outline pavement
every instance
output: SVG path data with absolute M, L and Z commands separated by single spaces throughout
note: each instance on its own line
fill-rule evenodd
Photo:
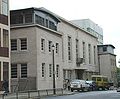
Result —
M 78 92 L 72 92 L 68 90 L 64 90 L 63 93 L 63 95 L 71 95 L 76 93 Z
M 19 94 L 13 93 L 8 93 L 8 94 L 3 96 L 3 93 L 5 92 L 1 91 L 0 92 L 0 99 L 17 99 L 17 97 L 19 97 L 19 99 L 41 99 L 39 98 L 38 97 L 38 92 L 35 92 L 30 94 L 30 98 L 28 98 L 29 93 L 17 93 Z M 40 97 L 50 96 L 54 96 L 67 95 L 72 95 L 78 92 L 72 92 L 68 90 L 63 90 L 63 95 L 62 93 L 54 95 L 53 94 L 45 95 L 40 95 Z M 18 95 L 18 96 L 17 96 L 17 95 Z

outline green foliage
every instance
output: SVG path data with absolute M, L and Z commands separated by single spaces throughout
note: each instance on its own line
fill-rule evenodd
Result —
M 117 81 L 120 82 L 120 68 L 117 68 Z

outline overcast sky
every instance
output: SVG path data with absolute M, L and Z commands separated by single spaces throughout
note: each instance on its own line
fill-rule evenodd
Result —
M 111 44 L 116 47 L 115 52 L 115 53 L 117 56 L 117 62 L 119 58 L 120 59 L 120 24 L 120 0 L 10 0 L 10 10 L 17 9 L 21 9 L 31 7 L 44 7 L 49 10 L 64 18 L 68 20 L 83 19 L 89 18 L 90 19 L 97 24 L 102 28 L 103 28 L 104 44 Z

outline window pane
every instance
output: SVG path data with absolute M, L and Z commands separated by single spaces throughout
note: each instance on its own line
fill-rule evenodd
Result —
M 42 77 L 46 76 L 45 75 L 45 63 L 42 63 Z
M 11 78 L 17 78 L 17 64 L 11 64 Z
M 68 60 L 71 60 L 71 37 L 68 36 Z
M 25 17 L 25 23 L 32 23 L 32 14 L 26 14 Z
M 27 50 L 27 40 L 28 39 L 24 38 L 19 40 L 21 40 L 21 50 Z
M 9 47 L 9 37 L 8 30 L 3 29 L 3 46 L 5 47 Z
M 49 77 L 52 77 L 52 66 L 53 65 L 49 64 Z
M 52 42 L 53 41 L 49 41 L 49 52 L 51 52 Z
M 57 30 L 57 28 L 54 23 L 55 22 L 49 21 L 49 28 L 55 30 Z
M 27 76 L 27 64 L 25 63 L 23 64 L 21 64 L 21 78 L 26 78 Z
M 59 77 L 59 65 L 57 65 L 56 68 L 56 76 Z
M 56 53 L 59 53 L 59 43 L 56 43 Z
M 8 80 L 9 78 L 9 63 L 7 62 L 3 62 L 3 80 Z
M 0 29 L 0 48 L 1 46 L 1 27 Z
M 44 51 L 45 51 L 45 39 L 41 39 L 41 50 Z
M 39 24 L 43 26 L 45 25 L 44 22 L 44 18 L 40 17 L 41 16 L 36 15 L 36 19 L 35 19 L 37 24 Z
M 7 15 L 8 15 L 8 0 L 2 0 L 2 14 Z
M 97 81 L 101 81 L 101 77 L 99 77 L 98 76 Z
M 17 39 L 12 39 L 11 42 L 11 50 L 14 51 L 12 50 L 17 50 Z
M 1 61 L 0 63 L 0 82 L 1 80 Z

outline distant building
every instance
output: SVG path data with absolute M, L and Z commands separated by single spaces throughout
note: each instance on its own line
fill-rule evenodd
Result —
M 55 73 L 56 88 L 61 88 L 65 85 L 62 83 L 66 80 L 79 79 L 91 79 L 91 75 L 94 74 L 98 74 L 99 70 L 98 65 L 98 61 L 97 46 L 98 42 L 96 36 L 90 34 L 86 31 L 77 26 L 61 17 L 60 17 L 49 11 L 44 8 L 29 8 L 25 9 L 15 10 L 11 11 L 11 82 L 12 90 L 16 90 L 41 89 L 52 89 L 53 87 L 53 69 L 52 51 L 51 47 L 54 43 L 55 47 L 55 69 L 56 73 Z
M 108 44 L 104 45 L 98 45 L 98 57 L 100 74 L 108 77 L 110 83 L 112 83 L 116 85 L 117 83 L 117 73 L 116 58 L 116 54 L 115 56 L 114 51 L 115 47 L 112 45 L 110 44 L 106 45 Z
M 10 24 L 9 17 L 10 19 L 9 14 L 9 0 L 0 0 L 0 92 L 2 89 L 2 83 L 5 79 L 6 80 L 9 82 L 9 88 L 10 86 L 10 70 L 9 72 L 10 68 Z
M 97 26 L 99 25 L 95 23 L 89 19 L 83 19 L 79 20 L 74 20 L 70 21 L 72 22 L 79 26 L 83 29 L 87 31 L 91 34 L 97 37 L 98 39 L 98 44 L 103 44 L 103 29 L 99 26 Z

